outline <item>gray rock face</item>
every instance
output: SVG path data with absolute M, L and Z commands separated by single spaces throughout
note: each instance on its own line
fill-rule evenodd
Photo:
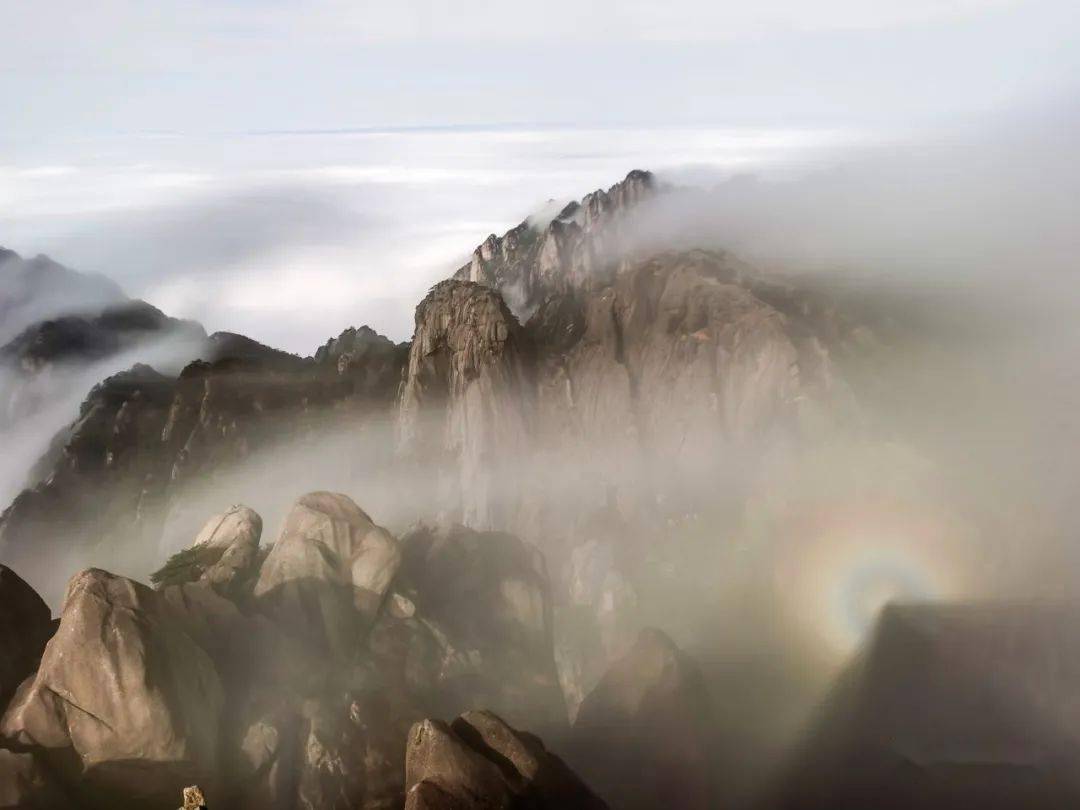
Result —
M 0 517 L 0 550 L 32 582 L 55 582 L 54 558 L 80 548 L 91 550 L 115 533 L 136 538 L 134 554 L 144 553 L 148 568 L 161 517 L 157 506 L 159 489 L 167 480 L 167 471 L 161 469 L 160 438 L 175 383 L 146 366 L 136 366 L 129 371 L 112 376 L 91 391 L 70 428 L 58 437 L 32 477 L 40 483 L 21 492 Z M 111 564 L 113 557 L 103 548 L 96 558 L 104 565 Z M 45 594 L 56 603 L 56 594 Z
M 259 543 L 262 531 L 262 519 L 255 511 L 247 507 L 238 505 L 221 515 L 211 519 L 196 538 L 192 548 L 217 555 L 217 559 L 206 567 L 200 577 L 216 589 L 226 592 L 234 592 L 254 576 L 258 561 Z
M 327 807 L 397 808 L 403 803 L 403 743 L 411 724 L 434 711 L 454 713 L 501 698 L 521 716 L 542 706 L 557 720 L 563 711 L 555 684 L 543 565 L 520 541 L 505 535 L 485 535 L 459 528 L 434 549 L 435 533 L 419 529 L 391 546 L 382 545 L 387 536 L 345 496 L 315 493 L 300 499 L 261 573 L 254 604 L 273 618 L 275 631 L 286 635 L 264 654 L 267 661 L 295 660 L 294 667 L 259 667 L 261 675 L 244 686 L 236 740 L 239 807 Z M 354 592 L 380 594 L 379 599 L 351 599 Z
M 219 724 L 224 704 L 224 693 L 213 662 L 170 616 L 158 594 L 130 580 L 92 569 L 75 576 L 68 587 L 58 631 L 49 643 L 35 676 L 22 686 L 0 723 L 3 736 L 50 759 L 50 767 L 66 771 L 88 795 L 121 793 L 129 798 L 132 807 L 169 801 L 193 776 L 204 782 L 213 781 L 219 769 Z
M 527 375 L 527 345 L 519 324 L 495 291 L 471 282 L 447 281 L 436 285 L 416 310 L 416 327 L 399 403 L 398 430 L 399 453 L 407 459 L 436 467 L 438 506 L 451 517 L 480 530 L 506 524 L 515 486 L 517 462 L 528 447 L 532 389 Z
M 635 238 L 633 214 L 662 190 L 648 172 L 632 172 L 623 182 L 571 205 L 539 230 L 527 221 L 500 238 L 489 237 L 452 281 L 436 286 L 417 310 L 416 333 L 401 399 L 401 445 L 441 467 L 440 491 L 463 492 L 439 503 L 449 516 L 477 528 L 508 528 L 533 540 L 569 536 L 572 527 L 616 490 L 620 507 L 646 508 L 650 500 L 669 505 L 653 512 L 691 513 L 712 498 L 701 482 L 730 486 L 734 500 L 758 461 L 828 428 L 833 414 L 854 415 L 850 394 L 836 373 L 832 355 L 843 349 L 854 330 L 823 300 L 717 251 L 658 252 Z M 498 291 L 524 325 L 492 299 L 488 289 Z
M 665 806 L 703 810 L 714 806 L 709 763 L 709 702 L 703 679 L 695 664 L 660 630 L 645 629 L 626 656 L 616 661 L 581 705 L 573 727 L 572 747 L 586 779 L 615 806 L 632 810 Z
M 406 757 L 406 810 L 470 810 L 484 808 L 533 808 L 537 810 L 601 810 L 607 806 L 556 756 L 547 750 L 537 737 L 514 729 L 492 712 L 473 711 L 464 714 L 448 726 L 440 721 L 424 720 L 410 729 Z
M 235 598 L 241 596 L 253 586 L 259 560 L 259 542 L 262 530 L 262 519 L 253 509 L 237 504 L 225 512 L 210 519 L 190 546 L 170 560 L 165 567 L 151 575 L 151 579 L 157 586 L 180 585 L 191 582 L 205 582 L 221 593 Z
M 437 530 L 418 527 L 400 543 L 346 496 L 316 491 L 298 499 L 277 542 L 265 559 L 258 552 L 262 518 L 241 505 L 209 520 L 190 546 L 162 570 L 158 591 L 93 568 L 71 580 L 58 626 L 35 673 L 24 680 L 0 725 L 0 799 L 10 794 L 17 806 L 67 807 L 63 800 L 50 804 L 61 790 L 95 806 L 165 807 L 182 787 L 198 782 L 220 806 L 322 810 L 341 807 L 388 810 L 405 802 L 405 743 L 413 724 L 433 713 L 465 714 L 454 726 L 457 739 L 494 771 L 512 807 L 602 807 L 589 791 L 535 739 L 474 708 L 492 705 L 536 726 L 566 730 L 552 651 L 550 585 L 540 551 L 510 535 L 478 532 L 459 526 Z M 48 625 L 48 611 L 20 581 L 0 578 L 0 607 Z M 436 788 L 432 782 L 414 790 L 414 802 Z

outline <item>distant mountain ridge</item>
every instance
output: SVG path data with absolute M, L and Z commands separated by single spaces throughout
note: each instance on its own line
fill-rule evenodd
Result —
M 0 247 L 0 345 L 5 344 L 29 326 L 39 321 L 66 314 L 92 312 L 127 301 L 127 297 L 119 285 L 102 275 L 77 272 L 42 255 L 26 259 L 14 251 Z

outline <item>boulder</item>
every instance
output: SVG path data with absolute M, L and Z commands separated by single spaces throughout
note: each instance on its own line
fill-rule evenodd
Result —
M 210 519 L 204 526 L 190 546 L 172 557 L 163 568 L 151 575 L 151 581 L 159 586 L 180 585 L 190 582 L 204 581 L 223 595 L 241 596 L 247 586 L 251 586 L 256 573 L 263 519 L 253 510 L 241 505 L 235 505 L 225 512 Z
M 547 810 L 601 810 L 606 807 L 572 771 L 535 736 L 513 729 L 496 715 L 486 711 L 473 711 L 462 715 L 450 725 L 434 720 L 424 720 L 413 726 L 409 733 L 406 755 L 406 810 L 470 810 L 484 808 Z
M 37 593 L 13 571 L 6 566 L 0 565 L 0 706 L 5 706 L 17 687 L 37 666 L 46 644 L 54 629 L 49 608 Z
M 2 736 L 51 759 L 81 793 L 121 799 L 124 807 L 162 806 L 190 781 L 213 782 L 219 763 L 219 719 L 224 707 L 224 694 L 213 662 L 170 615 L 157 592 L 135 582 L 91 568 L 75 576 L 68 586 L 57 633 L 48 644 L 36 675 L 24 683 L 0 723 Z
M 315 491 L 298 499 L 287 517 L 282 533 L 261 567 L 254 594 L 262 610 L 286 629 L 314 640 L 340 660 L 355 659 L 365 635 L 374 622 L 402 558 L 396 538 L 378 526 L 346 495 Z
M 425 782 L 435 786 L 467 807 L 510 808 L 512 795 L 508 779 L 495 761 L 484 756 L 459 738 L 446 723 L 436 720 L 425 720 L 418 723 L 410 730 L 406 752 L 406 809 L 411 810 L 420 807 L 417 786 Z M 463 804 L 470 801 L 474 804 Z
M 582 773 L 598 791 L 615 806 L 629 810 L 674 806 L 684 810 L 703 810 L 714 806 L 710 781 L 709 740 L 709 701 L 705 683 L 695 663 L 682 653 L 670 638 L 657 629 L 644 629 L 627 655 L 616 661 L 582 703 L 572 731 L 571 746 Z

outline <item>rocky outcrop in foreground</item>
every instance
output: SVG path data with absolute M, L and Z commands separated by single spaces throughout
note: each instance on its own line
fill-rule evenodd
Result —
M 70 581 L 56 632 L 45 647 L 19 651 L 14 633 L 4 644 L 23 657 L 9 681 L 24 679 L 0 720 L 0 790 L 44 807 L 68 806 L 49 797 L 68 793 L 89 807 L 163 808 L 186 786 L 197 783 L 216 806 L 248 808 L 391 808 L 405 802 L 406 744 L 413 723 L 493 707 L 514 723 L 565 729 L 565 715 L 554 667 L 549 584 L 540 552 L 509 535 L 477 533 L 462 527 L 419 527 L 399 540 L 377 524 L 346 496 L 316 491 L 297 499 L 274 546 L 262 549 L 260 516 L 241 506 L 209 520 L 192 545 L 174 556 L 155 575 L 156 589 L 96 568 L 81 572 Z M 464 715 L 476 730 L 465 744 L 478 752 L 481 737 L 516 763 L 519 776 L 504 775 L 500 795 L 560 797 L 567 791 L 592 796 L 537 740 L 483 713 Z M 47 609 L 6 569 L 0 581 L 0 607 L 27 625 L 51 631 Z M 410 755 L 410 783 L 428 782 L 450 791 L 458 789 L 427 768 L 437 760 Z
M 546 749 L 537 737 L 510 727 L 499 716 L 487 711 L 472 711 L 464 714 L 449 724 L 428 719 L 414 725 L 409 733 L 406 755 L 406 810 L 479 810 L 496 807 L 514 810 L 603 810 L 607 807 L 561 759 Z

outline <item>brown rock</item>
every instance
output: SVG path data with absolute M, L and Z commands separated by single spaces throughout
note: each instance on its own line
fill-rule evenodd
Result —
M 396 539 L 376 524 L 346 495 L 318 492 L 301 497 L 290 512 L 279 539 L 262 565 L 254 594 L 262 609 L 289 630 L 316 640 L 340 660 L 351 660 L 356 656 L 363 634 L 373 624 L 402 557 Z
M 212 661 L 170 616 L 157 593 L 137 583 L 92 568 L 75 576 L 69 585 L 57 633 L 49 643 L 35 677 L 23 684 L 0 724 L 4 736 L 43 754 L 67 753 L 68 777 L 82 790 L 120 798 L 132 806 L 167 802 L 192 777 L 212 782 L 219 764 L 218 737 L 224 694 Z
M 559 758 L 546 750 L 538 738 L 512 728 L 491 712 L 479 711 L 466 713 L 449 726 L 438 721 L 425 720 L 413 726 L 409 734 L 406 756 L 406 810 L 472 810 L 503 808 L 510 810 L 603 810 L 606 806 Z
M 531 384 L 528 380 L 526 345 L 522 329 L 497 292 L 472 282 L 448 281 L 437 284 L 417 308 L 415 332 L 399 404 L 398 437 L 400 455 L 423 466 L 435 465 L 437 508 L 452 518 L 481 530 L 506 525 L 514 510 L 514 485 L 521 453 L 526 452 L 531 408 Z

